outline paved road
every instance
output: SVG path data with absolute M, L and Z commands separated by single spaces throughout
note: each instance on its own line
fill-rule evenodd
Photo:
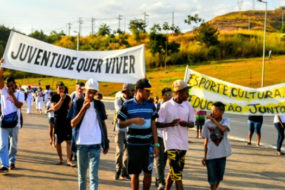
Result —
M 230 134 L 230 137 L 236 139 L 247 142 L 248 128 L 247 120 L 247 116 L 236 115 L 230 114 L 225 114 L 226 117 L 230 118 L 231 126 L 232 130 Z M 277 132 L 273 124 L 273 116 L 266 116 L 265 118 L 264 116 L 264 121 L 262 127 L 262 131 L 261 144 L 267 146 L 271 147 L 275 147 L 276 146 L 277 136 Z M 112 112 L 114 108 L 113 102 L 109 101 L 104 101 L 106 108 Z M 254 140 L 251 142 L 256 142 L 256 136 L 254 135 L 252 140 Z
M 29 115 L 23 114 L 24 118 L 24 127 L 20 130 L 19 137 L 19 148 L 16 165 L 16 169 L 4 175 L 0 175 L 0 190 L 51 190 L 55 189 L 64 190 L 77 190 L 77 168 L 72 168 L 65 165 L 59 166 L 54 165 L 58 159 L 54 148 L 49 146 L 48 130 L 47 119 L 46 115 L 38 115 L 33 109 L 33 113 Z M 284 183 L 285 173 L 284 156 L 280 157 L 275 155 L 275 150 L 264 147 L 245 146 L 241 141 L 231 140 L 233 155 L 227 159 L 227 167 L 224 179 L 220 187 L 224 190 L 272 189 L 281 190 L 285 189 L 285 181 Z M 186 155 L 186 162 L 183 174 L 184 185 L 186 190 L 193 190 L 208 189 L 206 169 L 200 164 L 203 156 L 203 139 L 195 139 L 195 132 L 189 129 L 189 149 Z M 114 137 L 115 133 L 112 129 L 111 121 L 112 116 L 111 104 L 105 104 L 108 109 L 109 118 L 107 121 L 108 131 L 110 142 L 110 149 L 107 155 L 101 154 L 99 173 L 99 190 L 130 190 L 130 182 L 122 180 L 116 181 L 113 179 L 115 167 L 114 159 L 115 149 Z M 154 184 L 150 190 L 155 190 Z M 65 150 L 65 143 L 63 143 L 63 150 Z M 65 151 L 63 151 L 64 155 L 65 160 Z

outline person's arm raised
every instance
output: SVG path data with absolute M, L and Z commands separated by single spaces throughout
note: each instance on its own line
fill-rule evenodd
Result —
M 57 111 L 60 109 L 63 103 L 65 98 L 66 98 L 66 96 L 63 92 L 63 94 L 60 94 L 60 100 L 56 103 L 52 103 L 52 110 Z
M 71 126 L 72 128 L 78 125 L 79 123 L 82 119 L 86 111 L 90 106 L 90 102 L 84 102 L 84 103 L 81 109 L 77 115 L 76 115 L 74 119 L 71 120 Z

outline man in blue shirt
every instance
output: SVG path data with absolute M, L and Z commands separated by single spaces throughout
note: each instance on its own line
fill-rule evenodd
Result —
M 157 115 L 155 107 L 153 103 L 147 100 L 150 95 L 150 91 L 151 85 L 147 79 L 139 79 L 136 84 L 136 93 L 135 98 L 125 103 L 118 114 L 118 118 L 120 119 L 119 126 L 120 128 L 124 128 L 128 127 L 127 138 L 128 160 L 128 171 L 131 176 L 131 186 L 133 190 L 139 190 L 139 175 L 142 171 L 144 172 L 143 189 L 150 189 L 151 181 L 151 177 L 153 165 L 153 152 L 156 158 L 159 151 L 158 149 L 159 145 L 157 135 L 157 131 L 155 123 L 155 119 Z

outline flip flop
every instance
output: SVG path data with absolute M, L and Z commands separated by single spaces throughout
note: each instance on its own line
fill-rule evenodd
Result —
M 67 163 L 67 166 L 74 167 L 76 167 L 76 164 L 71 163 Z

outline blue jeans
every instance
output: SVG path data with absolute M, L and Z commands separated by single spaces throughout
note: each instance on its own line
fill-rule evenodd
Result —
M 212 186 L 223 180 L 224 173 L 225 171 L 226 161 L 226 157 L 222 157 L 224 158 L 210 159 L 212 160 L 206 160 L 207 171 L 208 177 L 208 181 L 211 186 Z
M 75 157 L 76 153 L 76 149 L 77 151 L 76 145 L 76 141 L 78 134 L 78 130 L 75 128 L 72 129 L 72 133 L 71 148 L 72 153 Z
M 86 190 L 87 183 L 86 176 L 88 166 L 89 164 L 90 190 L 97 190 L 98 188 L 98 172 L 100 157 L 101 147 L 100 149 L 100 144 L 95 144 L 97 145 L 77 145 L 77 156 L 78 174 L 78 178 L 79 190 Z
M 284 127 L 283 129 L 280 123 L 274 123 L 274 125 L 278 132 L 277 145 L 277 151 L 281 151 L 282 144 L 284 139 Z
M 17 148 L 18 138 L 18 134 L 19 128 L 17 127 L 13 127 L 15 128 L 0 128 L 0 138 L 1 136 L 0 143 L 0 157 L 2 165 L 3 166 L 8 168 L 9 167 L 9 163 L 11 164 L 15 164 L 16 158 Z
M 262 134 L 261 133 L 262 122 L 253 122 L 255 121 L 248 120 L 248 123 L 249 133 L 252 134 L 254 133 L 254 130 L 257 135 L 258 135 Z

